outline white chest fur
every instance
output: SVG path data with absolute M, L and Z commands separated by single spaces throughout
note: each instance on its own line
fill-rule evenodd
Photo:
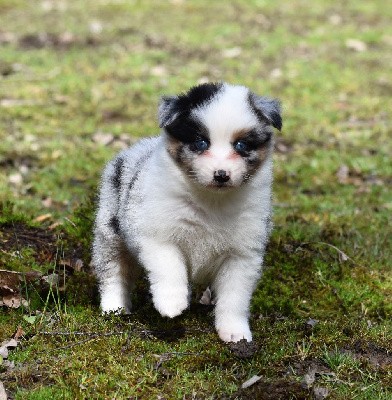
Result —
M 135 187 L 136 196 L 131 204 L 127 205 L 128 225 L 133 227 L 133 239 L 137 242 L 147 237 L 163 243 L 170 243 L 178 247 L 186 260 L 189 276 L 197 283 L 207 283 L 211 279 L 226 257 L 233 255 L 243 255 L 263 248 L 263 239 L 268 236 L 265 227 L 265 219 L 270 215 L 270 181 L 263 182 L 263 174 L 256 178 L 254 182 L 244 189 L 211 194 L 192 188 L 164 153 L 154 155 L 146 169 L 140 176 L 140 180 Z M 162 178 L 162 165 L 165 166 L 165 179 Z

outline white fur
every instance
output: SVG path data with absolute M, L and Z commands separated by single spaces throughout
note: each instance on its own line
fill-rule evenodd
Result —
M 260 276 L 265 247 L 270 232 L 272 165 L 270 154 L 251 179 L 242 184 L 244 161 L 228 159 L 232 149 L 229 139 L 233 131 L 255 126 L 258 122 L 246 104 L 247 88 L 225 85 L 224 89 L 210 103 L 192 112 L 209 128 L 211 142 L 210 157 L 196 157 L 195 168 L 200 179 L 196 182 L 185 174 L 167 152 L 167 136 L 164 131 L 159 137 L 142 140 L 137 144 L 121 153 L 107 165 L 102 178 L 93 249 L 93 262 L 99 280 L 101 297 L 101 307 L 104 312 L 120 310 L 127 312 L 131 309 L 130 294 L 140 265 L 147 271 L 154 305 L 161 315 L 172 318 L 182 313 L 189 305 L 190 283 L 203 284 L 212 288 L 215 300 L 215 325 L 221 339 L 225 341 L 253 340 L 248 321 L 250 299 Z M 234 184 L 232 188 L 221 190 L 208 188 L 208 183 L 217 169 L 224 169 L 230 172 Z M 121 181 L 117 191 L 113 189 L 113 178 L 119 158 L 123 159 Z M 114 215 L 118 220 L 118 232 L 109 224 Z

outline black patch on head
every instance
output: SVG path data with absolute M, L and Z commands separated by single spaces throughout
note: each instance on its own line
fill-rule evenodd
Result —
M 124 161 L 122 158 L 117 158 L 114 165 L 114 174 L 112 177 L 112 183 L 115 189 L 119 190 L 121 183 L 123 169 Z
M 109 225 L 118 236 L 120 233 L 120 226 L 119 221 L 117 217 L 118 216 L 114 216 L 110 218 Z
M 258 96 L 250 92 L 248 96 L 248 101 L 250 106 L 252 110 L 260 121 L 269 124 L 281 131 L 282 128 L 282 120 L 280 112 L 280 104 L 278 100 Z
M 195 121 L 190 118 L 191 111 L 210 102 L 223 86 L 223 83 L 205 83 L 191 88 L 189 91 L 178 96 L 163 97 L 159 107 L 158 114 L 160 127 L 165 129 L 169 135 L 185 143 L 189 143 L 195 140 L 195 136 L 198 134 L 205 137 L 207 132 L 200 132 L 206 130 L 199 122 Z
M 191 118 L 189 114 L 183 115 L 177 118 L 169 125 L 165 128 L 167 133 L 172 137 L 179 141 L 183 143 L 189 144 L 194 142 L 200 139 L 208 139 L 208 130 L 200 121 L 196 121 Z
M 193 87 L 187 92 L 178 96 L 177 99 L 175 111 L 181 113 L 186 113 L 211 101 L 216 94 L 220 91 L 223 85 L 222 83 L 205 83 L 197 86 Z

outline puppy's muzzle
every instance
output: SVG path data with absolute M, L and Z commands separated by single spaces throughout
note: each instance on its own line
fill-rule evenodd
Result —
M 214 172 L 214 180 L 218 183 L 225 183 L 229 181 L 230 179 L 230 175 L 224 170 L 218 170 Z

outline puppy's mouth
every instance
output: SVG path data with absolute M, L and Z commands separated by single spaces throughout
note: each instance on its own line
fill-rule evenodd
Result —
M 207 188 L 216 190 L 221 191 L 229 190 L 233 188 L 234 186 L 232 182 L 231 181 L 227 182 L 219 182 L 213 181 L 206 185 Z

